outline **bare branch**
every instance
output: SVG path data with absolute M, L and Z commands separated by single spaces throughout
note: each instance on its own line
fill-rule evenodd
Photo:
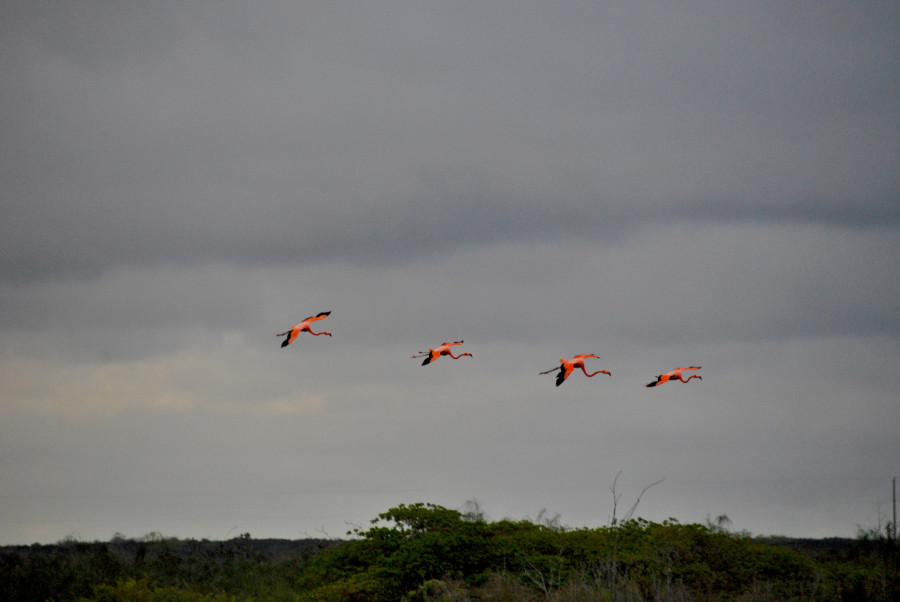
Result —
M 616 487 L 617 481 L 619 477 L 622 473 L 621 469 L 616 475 L 611 486 L 610 485 L 610 490 L 613 496 L 613 507 L 612 512 L 611 525 L 615 525 L 617 521 L 616 516 L 618 502 L 622 495 L 616 493 Z
M 650 484 L 643 488 L 641 492 L 637 497 L 634 503 L 628 512 L 623 520 L 624 523 L 631 519 L 644 493 L 652 487 L 664 481 L 664 477 Z

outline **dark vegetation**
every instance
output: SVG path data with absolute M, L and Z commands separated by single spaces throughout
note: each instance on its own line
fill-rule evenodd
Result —
M 896 541 L 879 530 L 863 531 L 857 539 L 802 540 L 776 537 L 756 538 L 727 530 L 722 523 L 682 524 L 673 519 L 660 523 L 630 518 L 602 528 L 571 529 L 560 526 L 557 519 L 485 521 L 478 509 L 461 512 L 428 503 L 394 507 L 378 516 L 367 529 L 355 529 L 348 540 L 253 540 L 248 533 L 225 542 L 181 540 L 153 535 L 136 540 L 117 537 L 107 543 L 66 540 L 55 545 L 11 546 L 0 548 L 0 600 L 92 600 L 193 601 L 264 600 L 456 601 L 471 600 L 585 600 L 900 600 L 900 573 Z

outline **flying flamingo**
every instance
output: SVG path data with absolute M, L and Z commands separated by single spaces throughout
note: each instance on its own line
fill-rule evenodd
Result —
M 541 372 L 539 374 L 547 374 L 558 370 L 556 385 L 557 387 L 561 385 L 564 380 L 572 373 L 575 368 L 581 368 L 583 372 L 588 378 L 600 373 L 606 374 L 611 376 L 611 372 L 604 370 L 599 370 L 590 374 L 585 370 L 584 360 L 589 357 L 596 358 L 600 356 L 593 354 L 582 354 L 574 356 L 570 361 L 564 358 L 560 359 L 560 366 L 547 371 Z
M 275 336 L 283 336 L 287 335 L 281 346 L 283 348 L 293 342 L 301 332 L 308 332 L 315 336 L 324 335 L 333 336 L 330 332 L 323 331 L 318 333 L 311 331 L 311 323 L 323 319 L 332 313 L 330 311 L 322 312 L 315 316 L 308 317 L 300 323 L 293 325 L 287 332 L 280 333 Z
M 682 377 L 682 372 L 685 370 L 698 370 L 702 368 L 698 366 L 691 366 L 689 367 L 681 367 L 666 373 L 657 376 L 657 380 L 647 384 L 646 387 L 654 387 L 670 381 L 678 380 L 683 383 L 687 383 L 691 379 L 696 378 L 702 380 L 701 375 L 693 374 L 686 379 Z
M 457 356 L 454 356 L 451 351 L 451 347 L 455 345 L 459 345 L 463 344 L 463 340 L 453 342 L 445 343 L 436 348 L 430 349 L 426 352 L 417 352 L 417 354 L 412 356 L 412 358 L 426 357 L 421 365 L 426 365 L 436 360 L 441 356 L 445 355 L 455 359 L 465 356 L 473 357 L 471 353 L 465 352 Z

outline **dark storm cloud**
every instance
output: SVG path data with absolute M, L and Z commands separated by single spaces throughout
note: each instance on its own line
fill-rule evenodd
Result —
M 896 227 L 898 220 L 898 128 L 897 9 L 890 3 L 727 8 L 719 5 L 641 8 L 629 4 L 525 5 L 371 5 L 247 4 L 142 5 L 75 3 L 60 7 L 32 3 L 4 9 L 1 122 L 7 138 L 1 153 L 4 219 L 0 228 L 3 279 L 98 273 L 112 266 L 209 261 L 397 261 L 409 255 L 483 242 L 574 236 L 598 240 L 643 224 L 679 220 L 816 222 L 831 225 Z

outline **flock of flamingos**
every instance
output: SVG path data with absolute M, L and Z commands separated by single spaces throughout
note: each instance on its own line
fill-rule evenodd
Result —
M 579 354 L 570 359 L 560 358 L 560 366 L 538 373 L 542 375 L 557 372 L 556 386 L 561 385 L 577 367 L 589 378 L 601 373 L 611 376 L 611 372 L 604 370 L 598 370 L 592 373 L 588 373 L 584 364 L 585 358 L 600 358 L 594 354 Z M 315 332 L 311 329 L 312 323 L 325 318 L 331 314 L 330 310 L 307 318 L 301 322 L 293 325 L 285 332 L 276 334 L 276 336 L 286 336 L 280 347 L 284 348 L 293 342 L 301 332 L 307 332 L 315 336 L 325 335 L 332 336 L 329 331 Z M 456 356 L 452 354 L 451 348 L 456 345 L 461 345 L 464 341 L 460 340 L 443 344 L 435 348 L 417 352 L 412 358 L 424 358 L 422 365 L 430 364 L 443 356 L 448 356 L 454 360 L 466 356 L 472 357 L 472 353 L 464 352 Z M 694 378 L 702 380 L 700 375 L 692 374 L 685 379 L 682 374 L 685 370 L 700 370 L 701 366 L 680 367 L 666 373 L 658 375 L 654 381 L 647 383 L 645 387 L 654 387 L 672 381 L 678 381 L 685 383 Z

